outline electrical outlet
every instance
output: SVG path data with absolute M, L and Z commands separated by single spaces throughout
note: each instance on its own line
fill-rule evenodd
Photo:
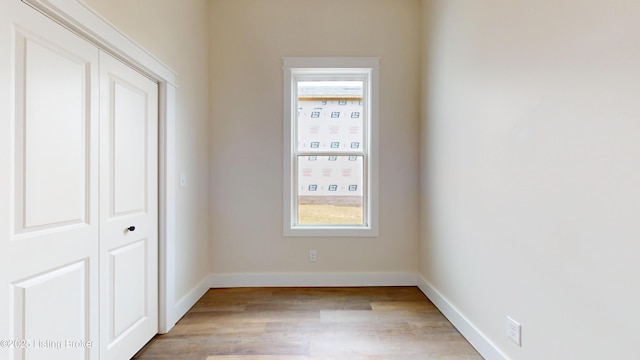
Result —
M 507 321 L 506 334 L 509 339 L 510 339 L 519 346 L 521 346 L 521 325 L 510 317 L 508 315 L 507 317 Z
M 316 262 L 317 260 L 317 254 L 316 250 L 310 250 L 309 253 L 309 261 L 312 262 Z

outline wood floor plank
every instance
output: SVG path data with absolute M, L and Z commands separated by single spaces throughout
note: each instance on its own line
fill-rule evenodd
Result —
M 407 309 L 430 310 L 436 312 L 438 312 L 434 305 L 429 302 L 422 300 L 399 300 L 395 301 L 376 301 L 370 302 L 370 305 L 373 310 L 377 310 L 381 311 L 388 310 L 409 310 Z
M 299 356 L 291 355 L 293 356 L 281 355 L 224 355 L 220 356 L 211 356 L 207 357 L 207 360 L 309 360 L 309 356 Z
M 247 304 L 245 310 L 250 311 L 265 311 L 269 310 L 274 311 L 316 311 L 333 309 L 331 310 L 370 310 L 372 309 L 370 301 L 364 300 L 327 299 L 310 299 L 304 300 L 292 299 L 270 299 L 262 301 L 257 301 Z
M 415 287 L 365 287 L 361 288 L 261 288 L 215 289 L 208 291 L 168 334 L 158 335 L 134 357 L 141 360 L 338 360 L 430 359 L 447 360 L 478 360 L 483 359 L 422 293 Z

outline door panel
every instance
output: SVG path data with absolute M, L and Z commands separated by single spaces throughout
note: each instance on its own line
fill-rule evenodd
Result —
M 24 96 L 17 96 L 16 141 L 16 194 L 22 195 L 16 198 L 17 232 L 31 231 L 45 228 L 49 229 L 72 224 L 87 223 L 89 164 L 88 138 L 87 132 L 90 127 L 87 109 L 91 109 L 90 98 L 87 91 L 89 62 L 48 41 L 33 37 L 18 28 L 16 35 L 17 84 Z
M 98 212 L 98 109 L 99 53 L 97 48 L 19 1 L 0 1 L 0 339 L 21 339 L 23 346 L 0 346 L 0 359 L 82 359 L 97 358 L 98 324 L 99 217 Z
M 110 342 L 112 342 L 128 330 L 134 328 L 138 322 L 143 321 L 148 314 L 147 305 L 145 301 L 146 295 L 145 289 L 149 287 L 146 281 L 145 270 L 148 265 L 147 252 L 147 241 L 144 239 L 110 251 L 110 267 L 113 271 L 111 287 L 111 292 L 113 295 L 113 302 L 110 311 L 114 316 L 112 326 L 110 330 Z
M 148 139 L 146 133 L 149 120 L 147 116 L 148 94 L 124 80 L 113 76 L 113 105 L 117 104 L 113 109 L 114 113 L 111 119 L 112 136 L 110 140 L 112 153 L 112 172 L 113 178 L 111 192 L 113 204 L 111 208 L 113 217 L 127 215 L 146 211 L 147 205 L 146 192 L 147 172 L 148 168 L 147 161 L 147 155 Z M 126 144 L 126 146 L 119 146 L 119 144 Z
M 101 149 L 100 223 L 101 231 L 100 253 L 101 305 L 101 359 L 124 359 L 132 356 L 157 333 L 158 325 L 158 232 L 157 175 L 158 171 L 157 146 L 158 91 L 157 84 L 105 53 L 100 53 L 101 91 L 100 95 Z
M 87 359 L 88 349 L 94 345 L 84 341 L 86 332 L 90 325 L 90 319 L 88 318 L 89 300 L 87 288 L 88 262 L 85 260 L 53 270 L 14 284 L 14 312 L 24 315 L 16 318 L 14 326 L 16 333 L 23 333 L 25 338 L 33 346 L 26 347 L 22 355 L 27 359 Z

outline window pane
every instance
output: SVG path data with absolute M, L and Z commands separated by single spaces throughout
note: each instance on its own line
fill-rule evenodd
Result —
M 298 83 L 298 91 L 297 144 L 297 151 L 361 151 L 363 147 L 363 126 L 364 122 L 363 105 L 363 81 L 304 81 Z
M 310 225 L 364 225 L 363 198 L 363 170 L 364 156 L 298 156 L 298 223 Z

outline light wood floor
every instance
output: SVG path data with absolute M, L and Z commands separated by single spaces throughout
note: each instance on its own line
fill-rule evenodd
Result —
M 295 360 L 327 359 L 354 360 L 405 359 L 478 360 L 482 358 L 422 293 L 415 287 L 367 287 L 361 288 L 259 288 L 211 289 L 168 334 L 156 336 L 134 359 L 147 360 L 175 359 L 186 360 Z

